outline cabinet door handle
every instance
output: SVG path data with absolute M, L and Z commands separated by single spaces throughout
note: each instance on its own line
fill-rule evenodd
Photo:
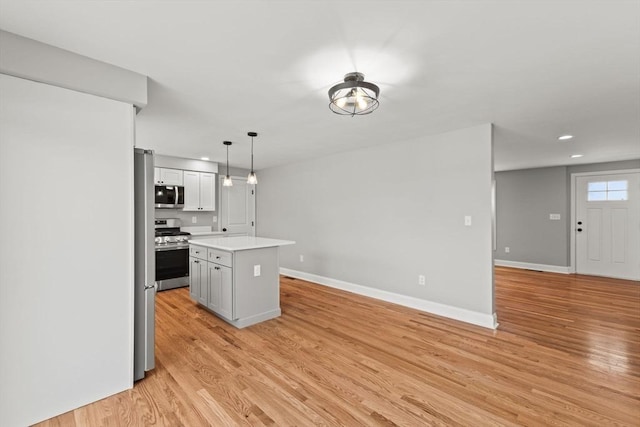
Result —
M 220 256 L 216 256 L 216 259 L 220 259 Z
M 216 266 L 215 269 L 217 270 L 221 270 L 219 269 L 221 268 Z

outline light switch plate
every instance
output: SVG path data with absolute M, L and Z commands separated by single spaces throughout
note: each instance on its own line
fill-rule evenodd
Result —
M 472 224 L 472 217 L 470 216 L 465 216 L 464 219 L 464 225 L 467 226 L 471 226 Z
M 261 272 L 261 265 L 254 265 L 254 277 L 256 277 L 260 276 Z

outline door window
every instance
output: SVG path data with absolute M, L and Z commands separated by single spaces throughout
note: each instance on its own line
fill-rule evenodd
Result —
M 614 181 L 609 181 L 589 182 L 588 184 L 587 201 L 624 201 L 628 200 L 628 180 L 616 180 Z

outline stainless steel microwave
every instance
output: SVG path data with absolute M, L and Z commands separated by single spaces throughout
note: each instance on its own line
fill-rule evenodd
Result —
M 155 185 L 155 208 L 184 208 L 184 186 L 163 186 Z

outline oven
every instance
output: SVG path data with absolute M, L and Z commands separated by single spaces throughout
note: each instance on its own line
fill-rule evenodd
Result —
M 171 288 L 188 285 L 189 267 L 189 250 L 188 245 L 185 247 L 166 247 L 156 248 L 155 254 L 156 260 L 156 279 L 159 285 L 159 290 L 171 289 Z M 170 279 L 177 279 L 177 286 L 170 286 L 170 283 L 176 282 L 176 280 L 171 281 Z
M 155 241 L 156 279 L 159 291 L 189 286 L 189 233 L 180 231 L 178 219 L 156 219 Z

